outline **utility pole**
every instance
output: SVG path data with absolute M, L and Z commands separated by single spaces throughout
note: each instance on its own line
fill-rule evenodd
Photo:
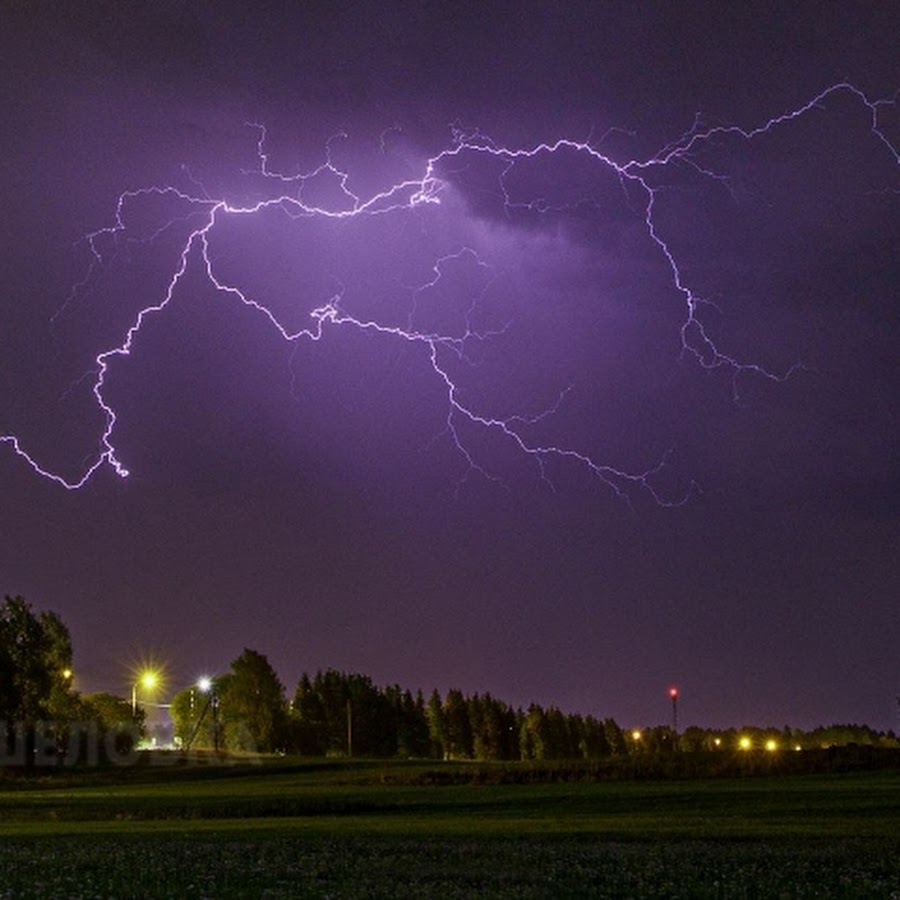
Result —
M 352 706 L 351 701 L 349 698 L 346 703 L 346 715 L 347 737 L 347 754 L 348 758 L 352 758 Z
M 211 689 L 210 700 L 212 709 L 213 725 L 214 753 L 218 754 L 219 744 L 218 704 L 219 700 L 218 695 L 214 687 Z

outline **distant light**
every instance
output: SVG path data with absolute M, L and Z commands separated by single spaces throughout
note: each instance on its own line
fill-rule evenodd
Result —
M 794 750 L 797 751 L 801 751 L 802 749 L 801 745 L 798 744 L 794 746 Z
M 212 680 L 208 677 L 204 677 L 199 678 L 197 682 L 197 686 L 199 690 L 205 693 L 209 692 L 212 687 Z
M 640 730 L 634 729 L 631 734 L 633 740 L 637 741 L 641 740 L 642 736 L 642 732 Z
M 752 747 L 752 742 L 750 738 L 746 736 L 744 736 L 739 739 L 739 745 L 740 749 L 744 750 L 748 750 Z
M 714 744 L 717 748 L 721 746 L 721 742 L 722 744 L 721 738 L 716 737 L 713 742 Z
M 770 752 L 775 752 L 778 748 L 778 743 L 773 739 L 768 739 L 765 744 L 765 749 Z
M 678 688 L 673 686 L 669 690 L 669 695 L 672 699 L 676 699 L 679 694 Z
M 63 679 L 68 680 L 72 678 L 73 674 L 72 669 L 67 668 L 62 671 L 62 675 Z
M 140 676 L 139 680 L 141 685 L 147 690 L 151 690 L 155 688 L 159 681 L 159 677 L 157 673 L 153 671 L 145 671 Z

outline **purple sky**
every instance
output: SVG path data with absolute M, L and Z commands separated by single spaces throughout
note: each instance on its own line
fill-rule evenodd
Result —
M 798 3 L 768 19 L 710 4 L 509 4 L 325 5 L 162 3 L 134 10 L 92 2 L 67 7 L 8 4 L 0 36 L 0 196 L 4 208 L 0 273 L 0 589 L 60 613 L 73 633 L 79 687 L 127 692 L 129 666 L 150 655 L 166 660 L 173 688 L 226 666 L 246 645 L 268 655 L 291 694 L 301 672 L 332 666 L 409 687 L 487 691 L 516 705 L 537 701 L 637 725 L 669 721 L 668 685 L 680 685 L 680 723 L 715 726 L 857 722 L 896 728 L 900 631 L 898 428 L 898 108 L 889 101 L 900 86 L 890 6 L 819 9 Z M 141 309 L 163 303 L 189 237 L 208 226 L 206 254 L 198 233 L 168 305 L 143 319 L 127 356 L 109 356 L 100 395 L 118 417 L 109 442 L 129 478 L 118 478 L 107 456 L 80 491 L 68 491 L 17 457 L 13 440 L 44 471 L 76 483 L 102 455 L 105 418 L 94 393 L 98 355 L 122 346 Z M 362 209 L 376 193 L 413 181 L 441 202 L 417 202 L 413 186 Z M 816 106 L 751 138 L 746 133 L 819 97 Z M 117 205 L 124 191 L 171 186 L 181 193 L 140 193 Z

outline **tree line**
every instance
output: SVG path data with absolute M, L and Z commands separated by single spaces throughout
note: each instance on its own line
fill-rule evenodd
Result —
M 72 688 L 72 645 L 69 631 L 58 615 L 47 611 L 35 613 L 23 598 L 6 596 L 0 608 L 0 757 L 30 766 L 35 763 L 37 754 L 52 755 L 69 751 L 71 742 L 83 743 L 86 754 L 88 740 L 92 741 L 91 752 L 102 746 L 117 754 L 130 752 L 142 730 L 145 717 L 143 709 L 134 710 L 125 699 L 108 693 L 80 694 Z M 80 727 L 90 723 L 91 734 Z
M 892 732 L 880 732 L 863 725 L 833 725 L 805 731 L 789 728 L 706 729 L 692 726 L 677 734 L 668 725 L 624 731 L 613 719 L 561 712 L 556 706 L 515 708 L 487 693 L 466 694 L 454 688 L 442 695 L 435 688 L 428 697 L 396 685 L 377 687 L 368 675 L 328 670 L 302 675 L 289 702 L 276 673 L 264 655 L 246 648 L 226 674 L 214 680 L 211 693 L 204 694 L 195 686 L 174 695 L 171 710 L 176 736 L 183 746 L 327 756 L 426 758 L 454 760 L 594 760 L 640 754 L 655 755 L 679 751 L 808 749 L 849 744 L 898 747 L 900 743 Z
M 217 746 L 235 750 L 281 751 L 312 756 L 348 756 L 496 760 L 581 758 L 592 759 L 629 751 L 625 734 L 613 720 L 564 713 L 555 707 L 545 709 L 533 703 L 527 710 L 517 709 L 485 692 L 468 695 L 454 688 L 442 696 L 435 688 L 428 698 L 396 685 L 377 687 L 367 675 L 328 670 L 301 676 L 291 701 L 287 702 L 282 685 L 265 656 L 246 648 L 226 674 L 217 678 L 206 693 L 195 686 L 179 691 L 172 700 L 171 713 L 179 743 L 196 748 Z
M 265 655 L 247 647 L 231 664 L 229 669 L 204 686 L 187 687 L 174 695 L 170 708 L 176 741 L 185 749 L 290 753 L 300 755 L 420 758 L 459 760 L 595 760 L 639 754 L 657 755 L 677 750 L 697 752 L 721 749 L 790 749 L 852 744 L 898 747 L 896 735 L 859 725 L 834 725 L 805 732 L 787 727 L 719 730 L 690 727 L 678 734 L 665 725 L 625 731 L 613 719 L 561 712 L 556 706 L 516 708 L 486 692 L 470 694 L 452 688 L 442 695 L 436 688 L 427 697 L 396 685 L 378 687 L 367 675 L 328 670 L 302 675 L 291 699 Z M 54 612 L 35 613 L 22 597 L 6 597 L 0 608 L 0 755 L 32 764 L 36 751 L 67 753 L 71 760 L 89 752 L 86 741 L 93 740 L 109 755 L 129 753 L 144 730 L 145 712 L 126 698 L 107 693 L 80 694 L 72 687 L 72 647 L 69 631 Z

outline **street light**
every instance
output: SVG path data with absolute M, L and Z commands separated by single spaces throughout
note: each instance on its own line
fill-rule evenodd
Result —
M 156 672 L 149 670 L 140 674 L 137 680 L 132 684 L 132 713 L 134 717 L 137 712 L 137 690 L 140 685 L 147 692 L 152 691 L 159 684 L 159 677 Z
M 213 732 L 214 752 L 218 753 L 218 695 L 216 691 L 214 681 L 210 678 L 205 676 L 198 679 L 197 686 L 201 692 L 209 695 L 208 702 L 208 706 L 211 708 L 213 720 Z M 198 722 L 195 731 L 199 726 L 203 713 L 201 713 L 201 718 Z

